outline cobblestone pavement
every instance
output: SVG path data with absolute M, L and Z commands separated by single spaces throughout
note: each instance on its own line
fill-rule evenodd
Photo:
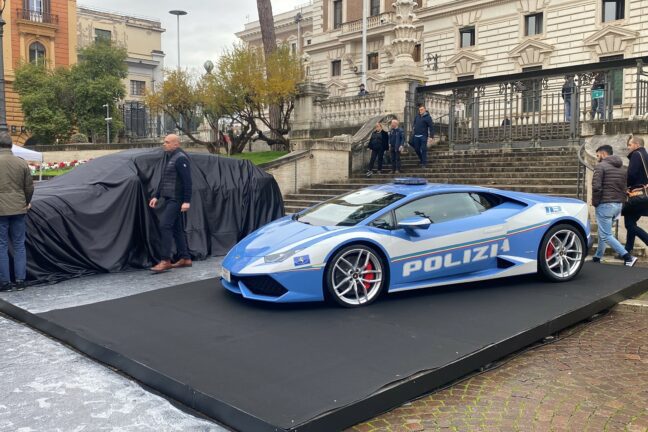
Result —
M 628 308 L 620 306 L 597 320 L 567 330 L 557 337 L 556 341 L 510 357 L 499 367 L 402 406 L 348 430 L 352 432 L 395 431 L 613 431 L 648 432 L 648 311 L 644 308 Z

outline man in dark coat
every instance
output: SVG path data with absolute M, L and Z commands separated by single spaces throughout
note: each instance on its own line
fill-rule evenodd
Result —
M 644 147 L 644 140 L 640 137 L 633 136 L 628 140 L 627 145 L 629 152 L 628 156 L 629 162 L 627 174 L 627 186 L 629 193 L 648 184 L 648 176 L 647 172 L 648 162 L 648 153 Z M 637 236 L 648 246 L 648 233 L 637 225 L 639 219 L 643 216 L 648 216 L 648 208 L 639 208 L 629 212 L 624 212 L 624 221 L 627 232 L 627 236 L 625 248 L 628 252 L 632 252 L 635 240 Z
M 428 139 L 433 138 L 433 122 L 431 116 L 422 104 L 418 109 L 419 113 L 415 117 L 413 124 L 413 128 L 410 141 L 420 161 L 421 167 L 425 168 L 427 161 L 427 151 Z
M 369 149 L 371 149 L 371 155 L 366 176 L 370 178 L 374 171 L 373 167 L 377 159 L 378 162 L 378 173 L 381 173 L 382 169 L 384 152 L 389 149 L 388 134 L 382 129 L 382 124 L 378 122 L 370 137 L 368 145 Z
M 574 85 L 575 87 L 574 79 L 574 75 L 565 75 L 565 81 L 563 84 L 561 91 L 561 96 L 563 100 L 564 106 L 564 118 L 566 122 L 571 122 L 571 113 L 572 109 L 571 102 L 571 97 L 574 91 Z
M 26 270 L 25 227 L 25 217 L 29 209 L 34 190 L 31 171 L 27 163 L 22 159 L 12 154 L 12 141 L 10 135 L 6 132 L 0 132 L 0 291 L 22 290 L 25 288 Z M 10 266 L 8 252 L 10 242 L 13 248 L 15 284 L 11 285 L 10 274 Z
M 399 175 L 401 167 L 400 154 L 402 152 L 404 141 L 404 133 L 403 129 L 399 127 L 399 121 L 394 118 L 391 122 L 391 128 L 389 134 L 389 143 L 390 153 L 392 164 L 392 172 Z
M 160 221 L 161 247 L 160 255 L 161 261 L 150 270 L 156 273 L 160 273 L 175 268 L 192 266 L 192 262 L 188 247 L 183 221 L 182 214 L 190 209 L 192 186 L 191 172 L 189 158 L 185 152 L 180 149 L 180 141 L 178 136 L 173 133 L 165 137 L 163 148 L 165 152 L 162 176 L 155 195 L 149 202 L 150 208 L 156 208 L 159 200 L 163 199 Z M 178 259 L 175 263 L 171 263 L 171 255 L 172 243 L 175 238 Z
M 613 154 L 613 148 L 608 145 L 602 145 L 596 151 L 598 163 L 595 168 L 592 181 L 592 204 L 595 208 L 595 212 L 598 229 L 598 246 L 593 258 L 593 262 L 600 263 L 608 244 L 623 258 L 626 265 L 633 266 L 637 259 L 627 252 L 615 237 L 612 231 L 613 220 L 619 216 L 626 196 L 626 173 L 621 158 Z

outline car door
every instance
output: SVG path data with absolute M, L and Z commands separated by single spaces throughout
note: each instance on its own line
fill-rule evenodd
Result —
M 392 280 L 394 284 L 408 284 L 431 280 L 456 277 L 460 275 L 493 269 L 497 266 L 497 255 L 507 251 L 508 245 L 506 224 L 488 216 L 488 201 L 484 202 L 483 196 L 477 193 L 465 192 L 453 192 L 427 196 L 403 205 L 394 211 L 396 229 L 391 234 L 399 240 L 398 245 L 399 255 L 392 254 Z M 428 218 L 432 223 L 426 229 L 398 229 L 398 222 L 415 216 Z

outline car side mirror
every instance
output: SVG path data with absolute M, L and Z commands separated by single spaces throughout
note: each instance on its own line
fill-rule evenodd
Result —
M 410 231 L 418 229 L 427 229 L 432 224 L 431 220 L 425 217 L 414 216 L 404 219 L 398 223 L 398 228 L 401 228 Z

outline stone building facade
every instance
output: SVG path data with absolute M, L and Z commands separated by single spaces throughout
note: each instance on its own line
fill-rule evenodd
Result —
M 143 102 L 146 91 L 154 88 L 155 84 L 163 81 L 164 55 L 162 48 L 161 35 L 165 30 L 158 19 L 130 16 L 123 14 L 99 9 L 80 6 L 78 10 L 78 19 L 76 27 L 79 48 L 85 47 L 93 43 L 96 39 L 103 38 L 109 39 L 119 46 L 126 48 L 128 56 L 126 60 L 128 68 L 128 77 L 123 81 L 126 91 L 126 96 L 122 103 L 126 134 L 133 137 L 142 137 L 162 134 L 161 118 L 149 114 Z M 156 133 L 159 128 L 161 133 Z
M 499 0 L 493 1 L 471 0 L 418 0 L 415 9 L 416 42 L 412 55 L 424 77 L 420 83 L 430 85 L 467 79 L 499 76 L 532 70 L 553 68 L 648 55 L 648 21 L 644 16 L 648 8 L 648 0 Z M 354 96 L 361 80 L 362 52 L 362 0 L 314 0 L 305 11 L 313 20 L 307 43 L 304 47 L 310 80 L 326 85 L 330 96 Z M 369 92 L 381 92 L 397 55 L 394 44 L 397 14 L 390 0 L 368 0 L 369 8 L 367 47 L 367 85 Z M 629 74 L 615 78 L 624 85 L 624 103 L 632 97 L 633 77 Z M 248 42 L 259 22 L 250 24 L 238 36 Z
M 6 0 L 3 16 L 6 23 L 4 30 L 3 46 L 6 87 L 6 103 L 8 128 L 14 142 L 18 144 L 23 144 L 28 140 L 29 136 L 24 126 L 24 117 L 18 95 L 14 90 L 13 85 L 15 78 L 15 68 L 24 61 L 45 61 L 50 68 L 70 65 L 76 62 L 76 13 L 77 7 L 76 0 Z

